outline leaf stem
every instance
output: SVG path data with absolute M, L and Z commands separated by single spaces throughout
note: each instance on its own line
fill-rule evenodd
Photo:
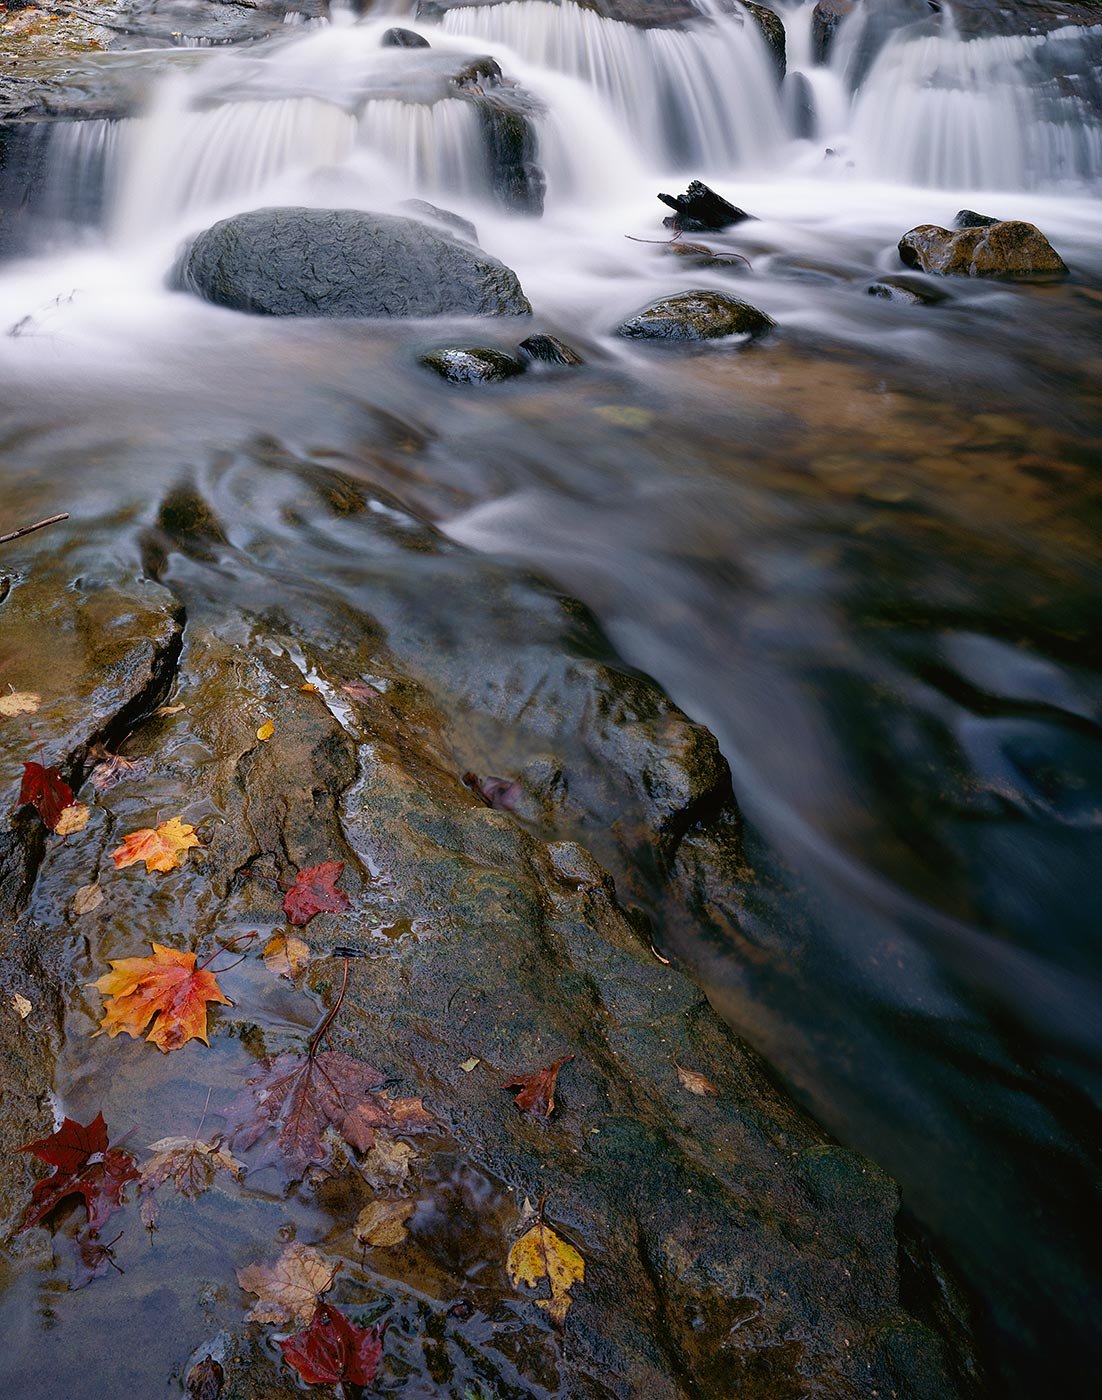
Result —
M 322 1041 L 340 1010 L 346 992 L 349 969 L 349 960 L 344 957 L 341 987 L 336 1000 L 319 1027 L 310 1040 L 307 1052 L 307 1060 L 313 1060 Z
M 197 971 L 205 970 L 218 956 L 231 950 L 235 944 L 243 942 L 247 943 L 257 938 L 257 933 L 253 931 L 237 936 L 221 945 L 206 959 L 197 967 Z M 218 975 L 230 970 L 243 960 L 243 956 L 228 967 L 218 970 Z

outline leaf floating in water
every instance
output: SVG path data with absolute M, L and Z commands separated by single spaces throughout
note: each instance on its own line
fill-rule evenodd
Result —
M 183 704 L 178 704 L 174 705 L 164 705 L 159 707 L 152 712 L 153 717 L 165 717 L 173 715 L 182 711 L 186 708 Z
M 361 1210 L 353 1229 L 354 1236 L 362 1245 L 383 1248 L 398 1246 L 408 1238 L 406 1223 L 415 1209 L 414 1201 L 400 1201 L 379 1199 L 370 1203 Z
M 332 1286 L 339 1264 L 335 1267 L 314 1248 L 293 1242 L 287 1245 L 277 1261 L 271 1265 L 254 1264 L 238 1270 L 237 1277 L 241 1288 L 256 1295 L 259 1300 L 249 1312 L 247 1319 L 264 1323 L 285 1324 L 297 1321 L 306 1322 L 313 1316 L 320 1297 Z
M 571 1290 L 576 1283 L 584 1282 L 585 1262 L 581 1254 L 540 1219 L 516 1241 L 509 1253 L 507 1264 L 508 1275 L 514 1288 L 523 1284 L 534 1288 L 546 1279 L 551 1297 L 535 1299 L 536 1304 L 548 1312 L 557 1326 L 562 1327 L 572 1301 Z
M 46 767 L 36 762 L 26 762 L 24 766 L 24 771 L 19 798 L 19 805 L 30 805 L 35 808 L 47 829 L 55 830 L 65 810 L 74 803 L 74 795 L 71 788 L 61 777 L 59 770 L 56 766 Z
M 341 690 L 351 698 L 363 702 L 368 702 L 378 700 L 383 692 L 363 680 L 352 680 L 341 685 Z
M 224 1370 L 220 1364 L 209 1355 L 190 1369 L 186 1383 L 186 1393 L 189 1400 L 218 1400 L 222 1393 L 225 1377 Z
M 193 1200 L 212 1187 L 218 1171 L 224 1172 L 239 1182 L 245 1173 L 245 1166 L 221 1147 L 220 1140 L 204 1141 L 197 1138 L 168 1137 L 151 1144 L 149 1149 L 155 1155 L 142 1165 L 140 1184 L 142 1195 L 141 1213 L 143 1224 L 149 1229 L 155 1229 L 159 1213 L 153 1193 L 158 1186 L 170 1182 L 184 1199 Z
M 278 1343 L 285 1358 L 307 1384 L 319 1384 L 369 1386 L 374 1381 L 382 1355 L 383 1329 L 359 1327 L 337 1310 L 325 1304 L 318 1304 L 308 1328 Z
M 90 816 L 91 809 L 87 804 L 75 800 L 63 809 L 54 828 L 55 834 L 62 837 L 81 831 L 87 826 Z
M 324 912 L 340 913 L 350 908 L 350 900 L 344 892 L 335 887 L 344 869 L 344 863 L 339 861 L 326 861 L 314 866 L 301 869 L 297 874 L 294 885 L 286 892 L 283 902 L 283 909 L 292 925 L 301 927 L 306 925 L 318 914 Z
M 42 699 L 38 693 L 22 691 L 12 691 L 7 694 L 0 695 L 0 717 L 12 717 L 25 714 L 37 713 Z
M 82 1125 L 67 1116 L 58 1130 L 47 1138 L 23 1146 L 18 1150 L 30 1153 L 57 1169 L 53 1175 L 37 1182 L 20 1228 L 25 1229 L 40 1223 L 66 1198 L 77 1194 L 83 1199 L 90 1229 L 97 1231 L 122 1205 L 125 1186 L 140 1176 L 134 1158 L 125 1150 L 110 1147 L 105 1122 L 101 1111 L 91 1123 Z
M 71 906 L 71 912 L 78 917 L 93 911 L 102 904 L 104 897 L 98 881 L 80 887 L 74 895 Z
M 555 1106 L 555 1091 L 558 1075 L 563 1065 L 573 1059 L 574 1055 L 567 1055 L 551 1065 L 526 1076 L 517 1076 L 501 1086 L 505 1089 L 516 1090 L 515 1101 L 518 1108 L 535 1116 L 550 1118 Z
M 141 829 L 126 836 L 121 846 L 111 853 L 116 868 L 120 869 L 144 860 L 147 873 L 171 871 L 181 865 L 183 856 L 190 849 L 200 845 L 193 826 L 177 818 L 173 818 L 154 829 Z
M 276 974 L 293 981 L 303 973 L 311 960 L 311 949 L 305 941 L 292 935 L 277 934 L 271 938 L 264 948 L 262 956 L 267 967 Z
M 130 760 L 117 753 L 112 753 L 102 745 L 95 745 L 88 756 L 96 763 L 90 775 L 90 781 L 97 791 L 106 791 L 128 778 L 143 777 L 148 766 L 148 760 Z
M 23 995 L 16 993 L 11 997 L 11 1003 L 14 1010 L 21 1020 L 26 1020 L 33 1009 L 31 1001 Z
M 256 737 L 259 741 L 264 742 L 270 739 L 273 735 L 275 731 L 274 722 L 269 719 L 262 724 L 256 731 Z
M 366 1182 L 376 1190 L 401 1189 L 405 1187 L 410 1173 L 410 1164 L 417 1153 L 406 1143 L 392 1138 L 384 1133 L 378 1133 L 375 1141 L 360 1165 L 360 1172 Z
M 691 1093 L 698 1096 L 718 1096 L 719 1091 L 714 1084 L 701 1073 L 675 1065 L 678 1078 L 682 1086 Z
M 196 954 L 166 947 L 153 942 L 153 955 L 111 961 L 112 970 L 92 984 L 107 999 L 98 1034 L 105 1032 L 113 1038 L 121 1031 L 140 1039 L 153 1017 L 158 1019 L 146 1038 L 166 1052 L 178 1049 L 194 1038 L 207 1044 L 207 1003 L 232 1004 L 218 986 L 215 975 L 204 967 L 196 967 Z
M 96 1278 L 103 1276 L 111 1268 L 120 1274 L 124 1272 L 115 1261 L 114 1247 L 122 1236 L 122 1231 L 110 1241 L 102 1242 L 94 1230 L 86 1228 L 77 1236 L 76 1245 L 78 1264 L 77 1274 L 70 1283 L 70 1288 L 75 1291 L 85 1287 Z
M 483 778 L 472 772 L 468 772 L 463 775 L 463 783 L 488 806 L 497 810 L 512 811 L 521 795 L 521 788 L 519 782 L 505 778 L 490 776 Z

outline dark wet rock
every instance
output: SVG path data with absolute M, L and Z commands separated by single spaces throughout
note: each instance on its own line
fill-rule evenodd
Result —
M 523 372 L 524 363 L 505 352 L 489 347 L 450 347 L 429 352 L 419 357 L 419 363 L 452 383 L 475 384 L 499 382 Z
M 784 23 L 780 16 L 770 7 L 747 0 L 739 0 L 739 9 L 748 13 L 761 32 L 773 56 L 779 78 L 784 78 L 787 66 L 786 37 Z
M 424 317 L 445 314 L 503 315 L 528 314 L 531 309 L 514 273 L 498 260 L 466 244 L 441 235 L 419 221 L 352 210 L 324 210 L 292 207 L 255 210 L 222 221 L 198 235 L 176 264 L 171 284 L 220 305 L 255 314 L 282 316 Z
M 161 932 L 165 909 L 187 930 L 279 926 L 282 889 L 301 867 L 340 858 L 354 914 L 307 931 L 316 953 L 306 978 L 315 1003 L 290 1001 L 262 1025 L 262 981 L 246 976 L 237 1003 L 211 1018 L 218 1101 L 265 1050 L 302 1045 L 312 1019 L 337 996 L 342 964 L 319 954 L 337 940 L 368 956 L 351 964 L 346 1002 L 329 1042 L 378 1066 L 400 1093 L 420 1093 L 443 1124 L 439 1144 L 419 1141 L 409 1189 L 419 1204 L 410 1246 L 372 1264 L 347 1231 L 371 1192 L 344 1163 L 276 1203 L 265 1188 L 231 1184 L 234 1262 L 270 1255 L 275 1229 L 288 1223 L 347 1266 L 334 1290 L 338 1305 L 389 1319 L 381 1385 L 461 1396 L 473 1367 L 483 1389 L 500 1395 L 561 1394 L 584 1400 L 687 1400 L 698 1396 L 899 1395 L 909 1400 L 959 1400 L 947 1344 L 902 1304 L 897 1188 L 870 1163 L 831 1144 L 779 1091 L 758 1059 L 720 1022 L 697 987 L 654 957 L 601 861 L 567 829 L 573 821 L 594 845 L 622 840 L 670 873 L 671 898 L 687 901 L 677 871 L 692 869 L 699 898 L 708 869 L 731 893 L 740 877 L 739 827 L 727 769 L 713 737 L 616 658 L 583 608 L 500 563 L 453 548 L 391 503 L 369 499 L 361 482 L 283 459 L 268 475 L 294 531 L 276 533 L 229 470 L 217 482 L 234 514 L 182 483 L 162 505 L 149 540 L 190 622 L 176 670 L 171 751 L 161 721 L 133 717 L 132 755 L 157 760 L 156 791 L 141 802 L 204 817 L 204 856 L 163 886 L 112 874 L 106 904 L 81 918 L 81 941 L 49 939 L 53 986 L 67 996 L 92 966 Z M 547 1218 L 587 1259 L 562 1338 L 532 1300 L 508 1286 L 503 1265 L 526 1199 L 546 1201 Z M 289 1400 L 299 1392 L 263 1330 L 242 1324 L 232 1332 L 181 1342 L 222 1367 L 225 1400 Z M 487 807 L 461 780 L 464 769 L 562 776 L 555 828 Z M 572 1052 L 551 1125 L 521 1115 L 499 1085 L 512 1074 Z M 125 1076 L 140 1059 L 146 1096 L 182 1078 L 173 1056 L 128 1055 L 104 1038 L 82 1042 L 81 1074 Z M 37 877 L 34 908 L 60 922 L 72 894 L 74 862 L 96 851 L 91 837 L 54 854 Z M 160 1249 L 181 1261 L 218 1203 L 210 1198 L 162 1216 Z M 360 586 L 346 597 L 302 585 L 313 548 L 345 554 Z M 339 707 L 301 689 L 303 656 L 318 676 L 371 678 L 373 695 Z M 465 647 L 439 646 L 439 630 L 458 623 L 439 598 L 462 599 Z M 0 1124 L 4 1153 L 50 1122 L 45 1102 L 31 1127 Z M 39 580 L 47 596 L 63 596 L 73 572 L 45 561 Z M 678 1066 L 707 1075 L 718 1094 L 699 1099 L 678 1083 Z M 154 1263 L 137 1260 L 119 1286 L 147 1297 Z M 256 742 L 257 714 L 277 716 L 270 741 Z M 25 914 L 3 949 L 28 947 Z M 372 572 L 400 549 L 410 568 Z M 78 1004 L 71 1028 L 87 1037 L 87 1012 Z
M 815 136 L 817 126 L 814 96 L 809 80 L 804 73 L 795 72 L 788 75 L 784 82 L 782 95 L 794 133 L 798 138 L 809 139 Z
M 534 215 L 543 211 L 546 182 L 538 157 L 538 140 L 532 111 L 521 110 L 515 98 L 510 100 L 497 93 L 484 93 L 478 104 L 491 165 L 493 191 L 499 202 L 507 208 Z
M 945 291 L 932 285 L 920 278 L 903 275 L 884 276 L 868 286 L 867 293 L 872 296 L 902 304 L 913 305 L 933 305 L 941 303 L 949 299 Z
M 697 290 L 677 294 L 657 300 L 617 326 L 617 334 L 624 337 L 679 341 L 697 341 L 737 335 L 759 336 L 775 325 L 772 319 L 750 304 L 722 293 L 706 290 Z
M 443 228 L 467 242 L 477 245 L 479 241 L 476 227 L 472 222 L 455 213 L 418 198 L 402 200 L 400 207 L 409 211 L 413 217 L 427 221 Z
M 898 246 L 901 259 L 907 266 L 935 275 L 982 277 L 1010 280 L 1046 280 L 1068 276 L 1068 269 L 1042 232 L 1031 224 L 1019 221 L 1000 221 L 992 224 L 952 231 L 933 225 L 919 226 L 905 234 Z
M 856 0 L 818 0 L 812 15 L 812 43 L 813 55 L 817 63 L 822 64 L 828 61 L 831 47 L 842 19 L 853 11 Z
M 523 357 L 528 361 L 563 367 L 578 366 L 584 363 L 582 356 L 559 339 L 550 335 L 538 334 L 529 337 L 522 341 L 518 348 Z
M 385 31 L 380 40 L 380 46 L 385 47 L 424 48 L 431 47 L 429 41 L 421 35 L 407 29 L 396 27 Z
M 663 221 L 664 226 L 681 231 L 693 232 L 706 231 L 719 231 L 752 218 L 749 214 L 734 205 L 698 180 L 693 180 L 681 195 L 677 196 L 661 193 L 657 196 L 659 200 L 675 211 L 673 215 L 666 217 Z
M 964 229 L 989 227 L 1001 221 L 997 218 L 981 214 L 969 209 L 961 209 L 954 218 L 954 228 L 958 230 Z
M 489 55 L 481 55 L 462 64 L 454 73 L 453 81 L 457 87 L 481 87 L 485 85 L 495 86 L 503 82 L 503 73 L 497 61 Z

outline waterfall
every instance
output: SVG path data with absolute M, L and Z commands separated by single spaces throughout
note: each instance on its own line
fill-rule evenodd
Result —
M 756 26 L 741 16 L 701 20 L 688 29 L 646 29 L 604 18 L 573 3 L 552 4 L 537 0 L 512 0 L 502 4 L 449 10 L 440 21 L 445 33 L 507 46 L 529 63 L 583 80 L 598 91 L 651 163 L 688 169 L 721 170 L 767 163 L 782 145 L 786 134 L 778 100 L 773 59 Z
M 359 121 L 358 140 L 385 158 L 421 193 L 445 195 L 451 193 L 482 196 L 489 194 L 491 179 L 487 150 L 478 111 L 467 101 L 447 98 L 431 104 L 410 103 L 394 99 L 368 100 Z

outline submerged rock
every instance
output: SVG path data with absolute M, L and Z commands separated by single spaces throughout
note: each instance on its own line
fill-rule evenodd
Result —
M 408 210 L 413 217 L 425 220 L 445 229 L 466 241 L 477 245 L 479 241 L 476 226 L 470 221 L 455 213 L 418 198 L 402 200 L 400 207 Z
M 737 335 L 760 336 L 776 324 L 770 317 L 748 303 L 724 294 L 708 290 L 694 290 L 656 300 L 617 327 L 617 333 L 623 337 L 683 341 L 697 341 Z
M 958 230 L 969 228 L 979 228 L 988 227 L 1001 221 L 994 217 L 981 214 L 973 210 L 963 209 L 956 214 L 954 221 L 954 228 Z
M 550 335 L 539 334 L 528 337 L 518 347 L 523 357 L 529 361 L 564 367 L 580 366 L 585 362 L 577 352 L 560 340 Z
M 748 259 L 739 254 L 714 249 L 700 243 L 675 240 L 664 245 L 664 253 L 683 259 L 697 267 L 710 269 L 723 268 L 748 269 L 750 265 Z
M 432 47 L 427 39 L 413 31 L 399 27 L 395 27 L 385 31 L 380 40 L 380 46 L 385 47 L 424 48 Z
M 948 294 L 944 290 L 930 285 L 918 278 L 891 275 L 883 277 L 868 286 L 867 291 L 868 295 L 903 304 L 914 305 L 933 305 L 949 300 Z
M 468 244 L 441 235 L 417 220 L 351 210 L 331 210 L 289 207 L 256 210 L 221 221 L 197 236 L 173 270 L 172 285 L 223 306 L 260 315 L 346 317 L 421 317 L 447 314 L 518 315 L 532 311 L 514 272 L 498 260 Z
M 752 216 L 734 205 L 697 179 L 693 180 L 682 195 L 674 196 L 663 193 L 658 194 L 658 199 L 676 212 L 663 220 L 665 227 L 685 231 L 719 231 L 741 222 L 749 220 Z
M 907 266 L 936 275 L 999 278 L 1009 280 L 1045 280 L 1067 276 L 1068 268 L 1041 231 L 1031 224 L 1020 221 L 999 221 L 979 226 L 970 226 L 954 231 L 931 225 L 918 226 L 904 235 L 898 246 L 900 257 Z
M 476 383 L 499 382 L 523 372 L 523 363 L 505 352 L 489 347 L 451 347 L 429 352 L 419 357 L 419 363 L 452 383 Z

